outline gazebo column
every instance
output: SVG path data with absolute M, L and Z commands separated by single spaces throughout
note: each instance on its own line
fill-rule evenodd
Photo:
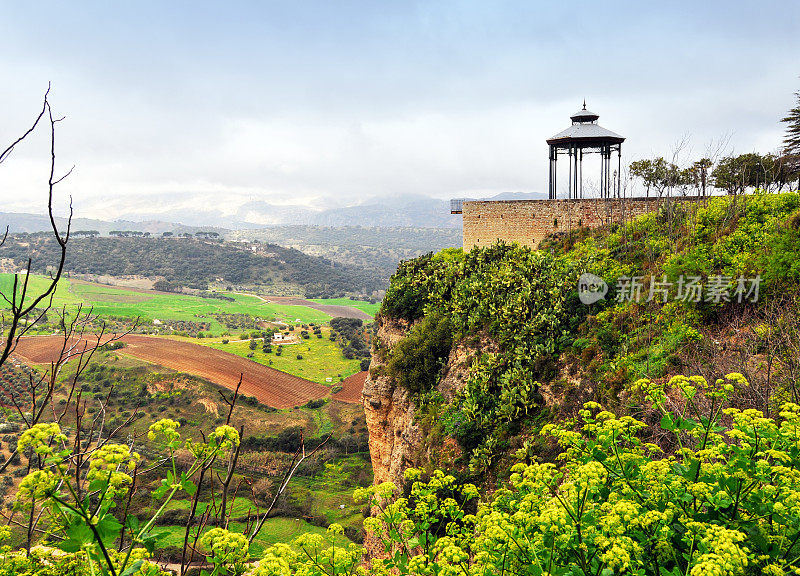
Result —
M 567 198 L 570 199 L 574 196 L 572 196 L 573 180 L 572 176 L 573 162 L 573 151 L 571 145 L 568 150 L 569 167 L 568 168 L 568 194 Z
M 605 198 L 605 156 L 603 152 L 603 148 L 601 145 L 599 151 L 601 160 L 600 165 L 600 198 Z
M 579 196 L 579 178 L 578 174 L 579 170 L 579 149 L 577 145 L 575 145 L 574 150 L 574 193 L 573 198 L 578 200 Z

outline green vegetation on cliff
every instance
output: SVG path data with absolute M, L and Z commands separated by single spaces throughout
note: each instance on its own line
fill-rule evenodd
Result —
M 781 401 L 797 398 L 793 376 L 797 374 L 797 298 L 800 274 L 797 262 L 800 255 L 800 197 L 796 194 L 756 194 L 751 196 L 715 198 L 702 202 L 665 202 L 661 210 L 612 229 L 578 229 L 569 234 L 549 239 L 537 250 L 505 244 L 470 251 L 448 250 L 402 263 L 381 306 L 381 316 L 417 323 L 394 349 L 380 351 L 386 358 L 390 374 L 415 395 L 422 419 L 434 439 L 445 433 L 459 441 L 472 475 L 488 469 L 552 417 L 573 415 L 584 400 L 597 400 L 619 411 L 637 410 L 630 402 L 630 386 L 639 378 L 664 378 L 689 368 L 711 379 L 739 362 L 754 386 L 736 393 L 733 403 L 774 413 Z M 448 403 L 435 387 L 442 370 L 429 370 L 436 358 L 444 367 L 451 342 L 470 351 L 469 375 L 465 386 Z M 579 301 L 578 279 L 584 272 L 596 275 L 608 284 L 608 294 L 589 306 Z M 546 389 L 553 398 L 545 410 L 541 392 Z M 494 346 L 481 345 L 482 338 Z

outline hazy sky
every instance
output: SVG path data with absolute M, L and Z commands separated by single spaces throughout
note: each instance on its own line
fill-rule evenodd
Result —
M 646 2 L 378 2 L 175 2 L 171 1 L 0 2 L 0 148 L 20 134 L 35 115 L 48 80 L 55 111 L 68 117 L 58 128 L 58 160 L 62 168 L 77 167 L 60 192 L 62 200 L 71 193 L 79 216 L 105 218 L 180 209 L 233 211 L 247 200 L 315 206 L 346 205 L 385 195 L 426 194 L 443 198 L 511 191 L 546 191 L 547 138 L 564 128 L 584 98 L 604 126 L 625 136 L 624 161 L 671 153 L 678 140 L 689 137 L 691 155 L 700 156 L 711 143 L 726 137 L 735 152 L 777 149 L 784 129 L 778 121 L 793 104 L 800 82 L 800 1 L 736 1 Z M 42 211 L 45 198 L 47 143 L 42 137 L 27 143 L 0 167 L 0 211 Z

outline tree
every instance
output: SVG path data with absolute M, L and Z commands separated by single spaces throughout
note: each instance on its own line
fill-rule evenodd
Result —
M 713 165 L 712 159 L 707 158 L 703 158 L 695 162 L 694 161 L 689 169 L 689 178 L 691 183 L 694 187 L 702 196 L 706 196 L 707 188 L 709 181 L 709 171 Z
M 780 189 L 787 182 L 785 171 L 786 167 L 782 158 L 777 157 L 772 154 L 763 155 L 754 152 L 723 158 L 711 174 L 715 187 L 725 190 L 730 194 L 742 194 L 749 188 L 760 188 L 765 190 Z
M 783 164 L 787 181 L 796 179 L 798 190 L 800 190 L 800 92 L 796 92 L 797 106 L 790 110 L 787 116 L 780 121 L 787 123 L 786 134 L 783 141 L 784 145 L 782 156 Z
M 797 106 L 789 111 L 788 115 L 780 121 L 787 123 L 786 134 L 784 138 L 784 150 L 786 154 L 800 154 L 800 91 L 795 93 L 797 101 Z
M 0 317 L 0 326 L 6 337 L 0 350 L 0 366 L 4 363 L 15 348 L 20 338 L 34 325 L 39 321 L 52 304 L 52 299 L 64 268 L 67 244 L 69 240 L 72 217 L 71 205 L 65 233 L 61 233 L 56 224 L 53 212 L 53 193 L 56 186 L 71 174 L 72 168 L 60 177 L 56 177 L 55 157 L 55 125 L 64 118 L 54 117 L 48 98 L 50 89 L 49 85 L 43 100 L 42 109 L 29 129 L 20 137 L 0 153 L 0 165 L 8 158 L 19 144 L 35 131 L 45 117 L 49 120 L 50 144 L 50 166 L 48 182 L 48 213 L 53 235 L 59 247 L 58 261 L 45 289 L 39 295 L 29 291 L 29 280 L 31 276 L 32 258 L 28 259 L 24 279 L 15 274 L 10 292 L 0 292 L 0 296 L 5 300 L 9 307 Z M 1 248 L 8 238 L 8 226 L 0 243 Z
M 683 189 L 681 193 L 685 193 L 685 187 L 690 183 L 689 174 L 686 170 L 681 170 L 676 164 L 666 161 L 663 157 L 659 157 L 652 160 L 644 160 L 636 161 L 630 164 L 629 168 L 631 176 L 641 178 L 646 188 L 646 195 L 649 197 L 650 188 L 654 188 L 660 198 L 668 191 L 671 192 L 676 189 Z
M 656 160 L 639 160 L 631 163 L 629 169 L 631 177 L 641 178 L 646 188 L 646 195 L 649 197 L 650 190 L 659 179 L 658 173 L 659 167 Z M 663 162 L 663 158 L 656 159 Z

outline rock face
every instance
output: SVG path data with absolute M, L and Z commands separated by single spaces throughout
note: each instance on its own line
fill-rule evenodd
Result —
M 403 471 L 407 468 L 418 464 L 418 455 L 422 439 L 421 431 L 418 424 L 414 422 L 414 404 L 407 391 L 397 386 L 393 379 L 383 373 L 383 363 L 379 355 L 373 352 L 369 375 L 365 382 L 363 390 L 363 403 L 369 436 L 369 445 L 375 484 L 390 481 L 401 486 Z M 410 326 L 402 322 L 379 318 L 378 338 L 381 348 L 389 349 L 402 339 Z
M 451 437 L 444 435 L 427 436 L 417 420 L 415 404 L 409 393 L 385 373 L 385 353 L 393 348 L 406 334 L 411 327 L 408 323 L 378 316 L 378 352 L 373 351 L 369 374 L 364 384 L 362 397 L 369 437 L 369 446 L 375 484 L 391 482 L 398 486 L 403 486 L 403 472 L 410 467 L 426 467 L 451 468 L 462 452 L 457 442 Z M 497 352 L 497 346 L 487 337 L 478 336 L 469 343 L 460 342 L 453 346 L 436 389 L 449 401 L 465 386 L 471 356 L 478 351 Z M 376 536 L 367 534 L 365 545 L 368 556 L 377 557 L 386 553 Z
M 448 437 L 439 440 L 440 445 L 434 446 L 424 438 L 424 432 L 415 420 L 415 406 L 407 391 L 396 384 L 393 379 L 384 373 L 384 361 L 379 353 L 373 352 L 369 375 L 364 385 L 362 397 L 369 437 L 369 445 L 375 484 L 390 481 L 399 486 L 403 484 L 403 473 L 405 469 L 426 464 L 452 466 L 454 453 L 460 451 L 455 441 Z M 459 342 L 452 349 L 437 389 L 448 402 L 465 385 L 471 356 L 478 351 L 497 352 L 497 346 L 488 337 L 478 336 L 469 343 Z M 379 317 L 377 335 L 380 349 L 389 350 L 405 336 L 411 326 L 405 322 Z

